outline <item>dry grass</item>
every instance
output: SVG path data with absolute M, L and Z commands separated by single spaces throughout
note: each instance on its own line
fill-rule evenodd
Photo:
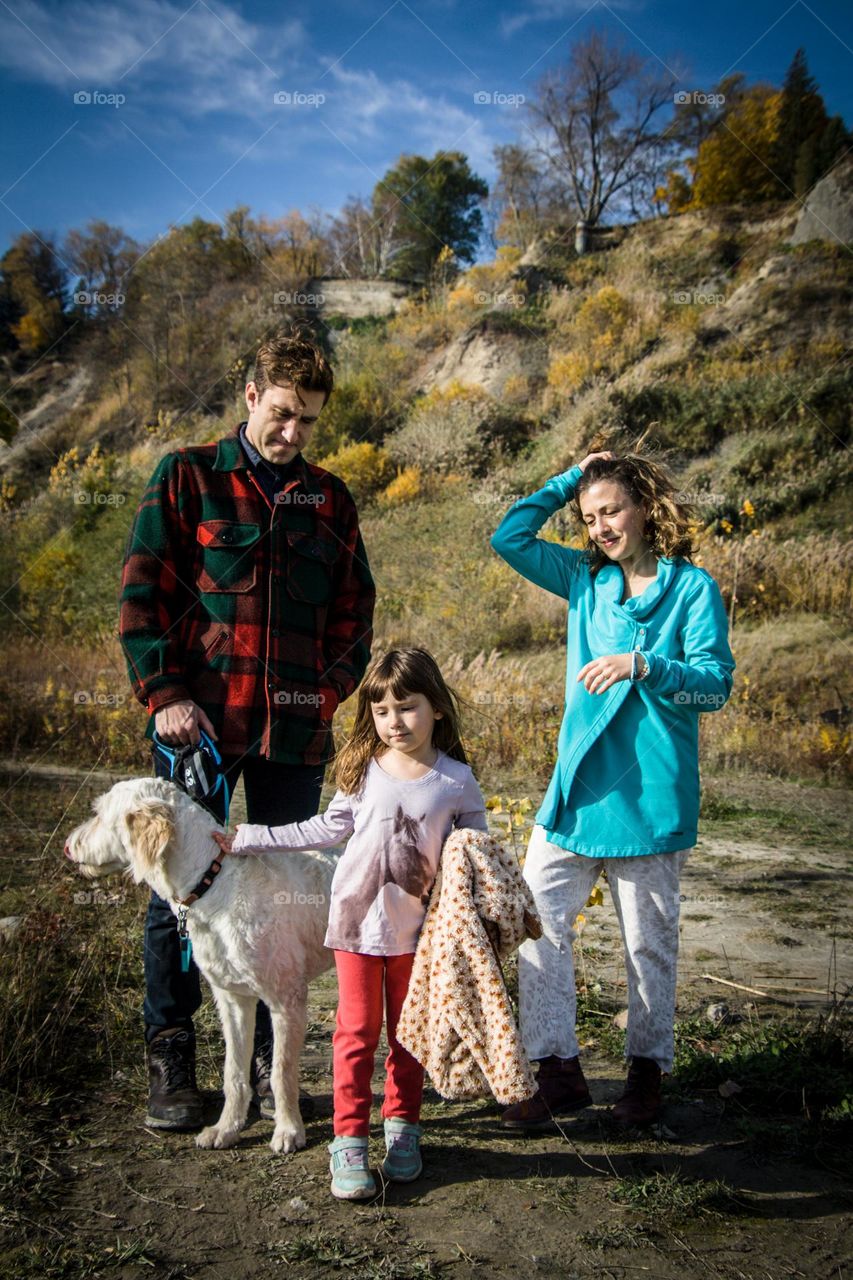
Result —
M 149 762 L 143 735 L 146 713 L 131 694 L 122 653 L 115 638 L 106 640 L 96 649 L 57 641 L 38 645 L 25 638 L 17 642 L 6 642 L 3 669 L 0 679 L 0 752 L 9 757 L 41 758 L 92 767 L 146 770 Z
M 805 614 L 823 615 L 838 622 L 850 618 L 853 607 L 853 545 L 839 537 L 811 535 L 802 538 L 777 541 L 763 534 L 741 538 L 714 537 L 703 539 L 697 562 L 715 578 L 729 607 L 735 594 L 735 618 L 765 619 L 796 611 Z

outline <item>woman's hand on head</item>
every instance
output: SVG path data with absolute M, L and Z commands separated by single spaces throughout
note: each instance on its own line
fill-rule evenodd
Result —
M 583 682 L 588 692 L 595 694 L 603 693 L 620 680 L 630 679 L 631 673 L 632 657 L 630 653 L 597 658 L 584 665 L 578 673 L 577 682 Z
M 595 460 L 606 460 L 611 461 L 615 460 L 617 455 L 612 451 L 603 451 L 601 452 L 595 452 L 591 453 L 578 464 L 577 464 L 583 472 L 589 463 Z

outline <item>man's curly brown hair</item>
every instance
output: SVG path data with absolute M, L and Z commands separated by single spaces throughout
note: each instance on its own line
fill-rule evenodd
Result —
M 298 391 L 307 390 L 324 392 L 324 405 L 333 390 L 334 378 L 332 369 L 309 328 L 303 325 L 294 325 L 291 329 L 278 331 L 262 344 L 256 355 L 253 378 L 260 397 L 272 385 L 292 384 Z
M 613 459 L 595 459 L 588 464 L 576 488 L 571 505 L 572 513 L 583 527 L 590 570 L 593 575 L 610 560 L 590 538 L 580 507 L 580 496 L 598 481 L 607 480 L 619 484 L 635 504 L 648 503 L 649 511 L 644 536 L 657 556 L 682 557 L 692 562 L 695 531 L 698 524 L 693 506 L 682 498 L 674 480 L 664 467 L 636 453 L 629 452 Z

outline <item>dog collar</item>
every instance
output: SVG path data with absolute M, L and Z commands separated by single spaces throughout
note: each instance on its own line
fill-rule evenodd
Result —
M 201 898 L 211 886 L 221 870 L 223 853 L 214 858 L 204 873 L 201 879 L 188 896 L 178 902 L 177 919 L 177 930 L 180 943 L 181 961 L 181 969 L 184 973 L 188 972 L 192 953 L 192 943 L 189 936 L 187 923 L 189 907 Z
M 212 861 L 204 873 L 201 879 L 187 897 L 178 904 L 186 909 L 204 895 L 213 883 L 221 868 L 222 859 L 226 854 L 220 853 Z

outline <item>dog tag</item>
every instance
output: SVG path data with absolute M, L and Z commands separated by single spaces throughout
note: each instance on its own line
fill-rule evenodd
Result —
M 181 967 L 182 973 L 188 973 L 192 956 L 192 942 L 188 935 L 180 937 Z

